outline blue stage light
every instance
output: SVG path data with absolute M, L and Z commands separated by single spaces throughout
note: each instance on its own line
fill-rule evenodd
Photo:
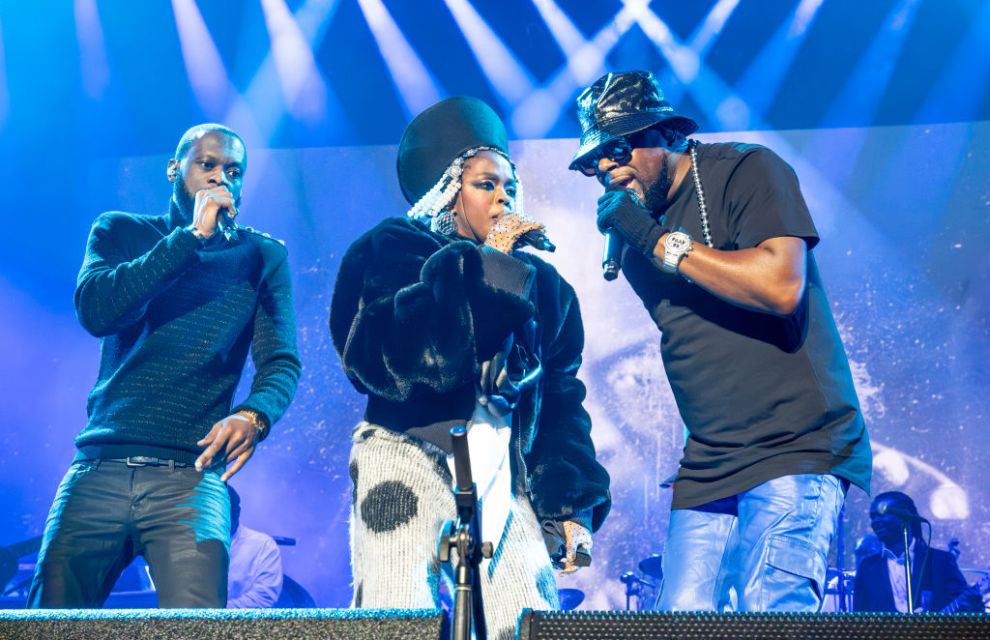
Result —
M 84 91 L 88 97 L 94 100 L 99 100 L 102 96 L 110 81 L 110 76 L 107 60 L 104 37 L 96 0 L 74 0 L 74 13 L 79 49 L 79 57 L 82 83 Z
M 709 51 L 716 41 L 725 25 L 741 0 L 719 0 L 706 17 L 691 35 L 687 42 L 687 46 L 694 51 L 699 61 L 705 60 Z M 659 76 L 660 85 L 664 88 L 667 99 L 673 104 L 679 103 L 685 92 L 685 86 L 679 82 L 672 68 L 668 67 Z
M 327 86 L 315 60 L 311 45 L 284 0 L 260 0 L 271 43 L 271 52 L 287 111 L 304 123 L 317 123 L 327 116 Z
M 753 59 L 745 73 L 736 85 L 738 92 L 754 112 L 763 117 L 776 96 L 786 74 L 789 70 L 824 0 L 802 0 L 777 30 L 758 55 Z
M 710 121 L 722 130 L 736 130 L 743 129 L 754 120 L 751 110 L 745 101 L 739 98 L 717 74 L 705 64 L 693 49 L 679 41 L 668 26 L 648 6 L 643 6 L 636 14 L 636 22 L 666 59 L 676 80 L 676 84 L 670 85 L 676 92 L 685 91 L 689 92 Z
M 0 130 L 3 130 L 6 123 L 9 112 L 9 97 L 6 68 L 2 20 L 0 20 Z
M 882 97 L 885 93 L 921 0 L 900 0 L 891 10 L 869 48 L 861 58 L 855 70 L 845 83 L 821 124 L 827 127 L 843 126 L 852 122 L 873 120 Z M 859 128 L 840 136 L 833 136 L 830 129 L 820 129 L 816 131 L 813 145 L 826 143 L 833 147 L 829 156 L 835 160 L 828 168 L 834 184 L 840 188 L 844 187 L 855 170 L 859 156 L 869 133 L 869 129 Z
M 524 99 L 534 88 L 534 82 L 529 73 L 470 3 L 466 0 L 445 0 L 446 5 L 463 33 L 474 56 L 504 107 L 512 107 Z
M 990 3 L 984 1 L 980 10 L 975 11 L 965 36 L 960 40 L 950 61 L 945 67 L 938 81 L 933 84 L 925 101 L 914 116 L 914 123 L 940 122 L 944 119 L 963 121 L 979 117 L 980 109 L 990 95 L 989 79 L 990 75 Z M 953 43 L 948 42 L 944 45 L 951 47 Z
M 410 118 L 440 99 L 442 93 L 435 80 L 406 38 L 381 0 L 357 0 L 360 8 L 378 46 L 403 105 L 406 115 Z
M 577 28 L 566 14 L 551 0 L 537 0 L 535 4 L 553 36 L 567 57 L 567 63 L 562 67 L 541 87 L 535 89 L 518 104 L 512 112 L 510 121 L 515 132 L 522 137 L 537 138 L 544 137 L 560 117 L 562 108 L 569 105 L 577 90 L 592 83 L 595 79 L 605 73 L 605 58 L 634 23 L 633 10 L 626 5 L 588 41 L 584 40 Z
M 222 60 L 205 22 L 194 0 L 171 0 L 183 58 L 191 88 L 201 109 L 208 118 L 217 119 L 225 112 L 228 102 L 233 91 Z
M 879 102 L 887 87 L 917 11 L 921 4 L 921 0 L 900 0 L 892 8 L 876 34 L 869 48 L 860 59 L 855 70 L 847 80 L 821 125 L 830 126 L 847 124 L 853 117 L 868 121 L 872 121 Z

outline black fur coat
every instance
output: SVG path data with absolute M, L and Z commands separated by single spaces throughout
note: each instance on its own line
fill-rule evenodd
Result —
M 367 421 L 401 432 L 438 423 L 470 419 L 482 364 L 496 353 L 508 335 L 535 318 L 544 372 L 538 383 L 524 392 L 513 415 L 513 444 L 521 454 L 523 482 L 539 519 L 561 520 L 591 510 L 593 531 L 601 525 L 610 508 L 609 475 L 596 460 L 589 417 L 582 404 L 587 391 L 577 376 L 584 339 L 579 306 L 572 288 L 551 265 L 531 254 L 517 251 L 511 255 L 536 271 L 529 295 L 516 295 L 487 281 L 480 248 L 470 241 L 454 241 L 430 231 L 424 224 L 402 218 L 389 218 L 358 239 L 343 257 L 333 296 L 329 321 L 333 342 L 349 379 L 360 392 L 368 395 Z

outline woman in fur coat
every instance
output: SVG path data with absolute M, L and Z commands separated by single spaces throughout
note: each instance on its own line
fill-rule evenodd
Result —
M 443 522 L 454 519 L 450 427 L 467 424 L 472 468 L 481 506 L 482 537 L 496 548 L 479 573 L 490 638 L 512 638 L 521 608 L 550 609 L 559 606 L 552 565 L 569 572 L 588 561 L 593 531 L 600 527 L 609 509 L 608 472 L 596 461 L 588 415 L 582 405 L 586 388 L 576 376 L 583 346 L 583 327 L 575 292 L 553 267 L 533 254 L 516 250 L 525 234 L 543 230 L 540 224 L 520 214 L 521 188 L 509 155 L 504 126 L 492 109 L 478 99 L 459 97 L 441 101 L 420 114 L 408 126 L 399 145 L 397 166 L 401 188 L 412 206 L 406 218 L 388 218 L 352 244 L 342 261 L 334 292 L 329 321 L 333 341 L 349 380 L 368 398 L 365 419 L 354 429 L 350 468 L 353 485 L 351 551 L 355 607 L 437 607 L 441 573 L 436 544 Z

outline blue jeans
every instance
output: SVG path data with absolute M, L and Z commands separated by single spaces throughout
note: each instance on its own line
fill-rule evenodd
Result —
M 668 537 L 663 556 L 663 581 L 655 608 L 664 611 L 712 610 L 717 611 L 783 611 L 816 612 L 821 608 L 826 576 L 827 556 L 845 494 L 845 483 L 832 475 L 805 474 L 776 478 L 730 498 L 697 508 L 672 510 Z
M 224 607 L 226 603 L 227 572 L 230 535 L 229 496 L 217 470 L 198 472 L 194 468 L 132 467 L 116 462 L 82 461 L 73 463 L 58 488 L 48 519 L 27 606 L 31 608 L 100 608 L 120 574 L 138 554 L 146 557 L 155 584 L 160 607 Z

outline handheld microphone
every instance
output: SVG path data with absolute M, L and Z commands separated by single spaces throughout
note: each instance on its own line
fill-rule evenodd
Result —
M 621 269 L 621 256 L 624 244 L 623 238 L 617 230 L 613 229 L 609 229 L 605 232 L 604 239 L 604 248 L 602 262 L 603 276 L 606 281 L 612 281 L 616 279 Z
M 223 207 L 218 211 L 217 220 L 217 227 L 227 242 L 234 242 L 238 239 L 237 226 L 230 214 L 228 207 Z
M 556 246 L 550 241 L 544 231 L 538 230 L 533 230 L 525 233 L 521 236 L 518 241 L 525 245 L 544 251 L 553 252 L 556 250 Z
M 877 506 L 876 512 L 881 515 L 888 515 L 906 521 L 931 523 L 927 519 L 913 512 L 893 506 L 886 502 L 881 502 Z
M 607 229 L 604 233 L 604 241 L 602 265 L 604 279 L 609 282 L 616 279 L 621 269 L 621 258 L 624 245 L 624 239 L 616 229 Z M 635 191 L 622 186 L 611 185 L 606 187 L 605 192 L 627 191 L 639 205 L 645 209 L 646 205 Z

